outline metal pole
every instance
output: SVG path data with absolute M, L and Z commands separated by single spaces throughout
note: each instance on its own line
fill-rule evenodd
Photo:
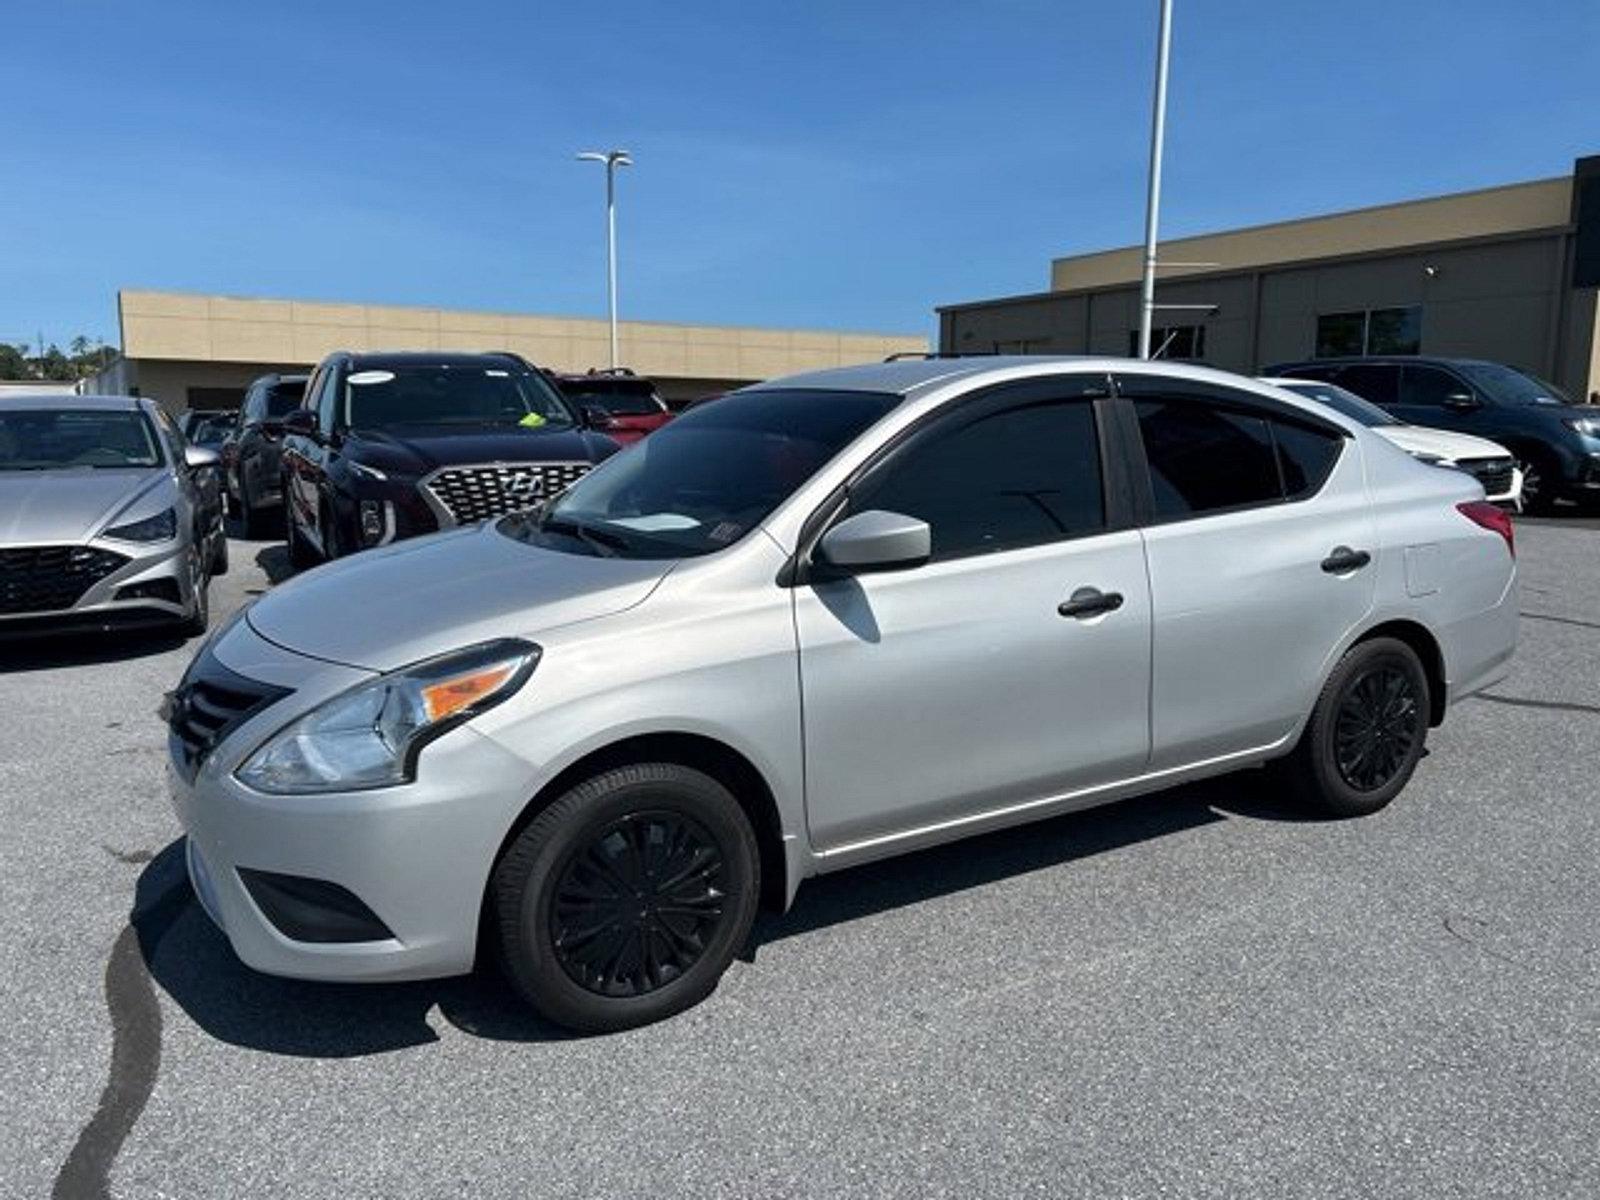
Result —
M 1162 159 L 1171 25 L 1171 0 L 1160 0 L 1160 23 L 1154 96 L 1146 213 L 1139 338 L 1139 359 L 1150 359 L 1153 319 Z
M 610 348 L 610 366 L 616 369 L 619 365 L 616 250 L 615 202 L 614 188 L 616 163 L 615 155 L 609 155 L 606 162 L 607 194 L 608 279 L 609 326 Z

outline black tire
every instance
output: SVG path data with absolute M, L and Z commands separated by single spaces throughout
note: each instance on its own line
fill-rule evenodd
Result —
M 285 506 L 285 537 L 287 554 L 291 567 L 297 571 L 306 570 L 318 565 L 319 559 L 312 547 L 305 542 L 299 531 L 298 523 L 291 506 L 286 497 Z
M 1555 462 L 1543 452 L 1525 450 L 1516 455 L 1518 463 L 1524 474 L 1522 497 L 1522 510 L 1531 515 L 1549 515 L 1555 511 L 1558 498 L 1557 490 L 1558 472 Z
M 737 800 L 721 783 L 701 772 L 677 764 L 651 763 L 616 767 L 576 785 L 539 814 L 512 843 L 494 870 L 492 895 L 501 961 L 514 986 L 535 1009 L 554 1023 L 582 1032 L 609 1032 L 651 1023 L 685 1010 L 708 996 L 750 933 L 760 894 L 760 860 L 754 834 Z M 678 876 L 677 882 L 660 880 L 661 872 Z
M 193 599 L 193 608 L 189 616 L 183 618 L 180 624 L 182 633 L 186 636 L 201 636 L 208 630 L 210 621 L 209 600 L 210 575 L 202 569 L 194 586 Z
M 1428 678 L 1415 652 L 1401 640 L 1377 637 L 1354 646 L 1343 656 L 1326 681 L 1296 748 L 1281 766 L 1282 775 L 1305 804 L 1333 817 L 1365 816 L 1383 809 L 1405 787 L 1424 752 L 1429 723 L 1430 697 Z
M 241 476 L 239 484 L 239 498 L 237 504 L 237 514 L 241 522 L 241 533 L 246 540 L 262 540 L 265 535 L 265 514 L 254 505 L 244 478 Z
M 220 522 L 213 535 L 214 541 L 207 573 L 212 577 L 218 577 L 226 575 L 229 569 L 229 543 L 225 526 Z

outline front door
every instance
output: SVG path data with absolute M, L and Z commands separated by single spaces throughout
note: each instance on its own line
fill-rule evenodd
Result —
M 1141 536 L 1132 528 L 1109 529 L 1094 395 L 1106 392 L 1102 377 L 1068 377 L 989 394 L 939 417 L 859 481 L 843 514 L 881 509 L 920 517 L 933 529 L 933 559 L 919 568 L 802 586 L 794 593 L 804 713 L 808 824 L 813 845 L 826 852 L 971 817 L 1139 773 L 1148 758 L 1149 598 Z M 1093 594 L 1120 597 L 1115 608 L 1071 604 Z

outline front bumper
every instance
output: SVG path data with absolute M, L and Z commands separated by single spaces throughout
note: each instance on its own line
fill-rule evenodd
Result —
M 190 783 L 177 753 L 167 772 L 172 801 L 186 833 L 190 876 L 200 902 L 245 964 L 269 974 L 320 980 L 403 980 L 460 974 L 473 968 L 484 889 L 505 833 L 532 793 L 528 764 L 465 725 L 429 744 L 419 759 L 417 781 L 398 787 L 308 796 L 275 796 L 252 791 L 232 774 L 264 740 L 290 721 L 339 692 L 371 677 L 370 673 L 296 655 L 262 639 L 240 620 L 209 648 L 228 670 L 293 692 L 247 719 L 204 758 Z M 239 872 L 243 869 L 333 886 L 355 898 L 389 936 L 368 940 L 335 940 L 272 916 Z
M 183 619 L 192 612 L 195 592 L 188 541 L 178 538 L 148 546 L 97 537 L 83 545 L 88 549 L 110 551 L 129 560 L 92 584 L 69 606 L 0 613 L 0 635 L 30 633 L 55 627 L 78 630 L 161 624 Z

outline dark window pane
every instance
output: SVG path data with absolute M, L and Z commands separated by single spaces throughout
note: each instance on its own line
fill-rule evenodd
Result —
M 992 413 L 913 448 L 852 500 L 852 511 L 887 510 L 927 520 L 932 530 L 933 557 L 944 558 L 1043 543 L 1096 531 L 1104 526 L 1101 480 L 1093 413 L 1087 401 L 1056 401 Z
M 1283 497 L 1273 443 L 1264 420 L 1219 410 L 1197 401 L 1145 400 L 1135 403 L 1149 467 L 1157 515 L 1170 518 L 1275 501 Z
M 1400 308 L 1374 309 L 1369 313 L 1366 354 L 1417 354 L 1420 350 L 1420 336 L 1421 314 L 1420 305 Z
M 1358 356 L 1364 352 L 1366 313 L 1361 312 L 1322 314 L 1317 319 L 1316 355 L 1320 357 Z
M 1454 394 L 1470 393 L 1470 387 L 1447 371 L 1434 367 L 1407 365 L 1403 371 L 1399 401 L 1404 404 L 1435 407 L 1443 407 L 1447 397 Z
M 1274 421 L 1272 425 L 1285 491 L 1290 499 L 1314 493 L 1323 484 L 1338 458 L 1344 439 L 1338 436 L 1311 430 L 1300 426 Z
M 1335 382 L 1341 387 L 1374 404 L 1386 405 L 1396 403 L 1398 396 L 1399 366 L 1391 364 L 1355 364 L 1340 370 L 1335 377 Z
M 266 417 L 281 418 L 301 405 L 304 395 L 305 383 L 282 383 L 273 387 L 266 400 Z

